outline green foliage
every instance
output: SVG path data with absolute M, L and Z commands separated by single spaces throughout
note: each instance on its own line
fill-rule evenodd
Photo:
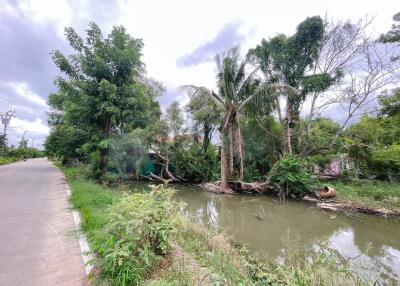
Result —
M 218 109 L 217 104 L 210 98 L 203 98 L 192 96 L 186 108 L 191 116 L 194 122 L 192 129 L 192 132 L 196 135 L 200 135 L 200 132 L 202 132 L 203 146 L 203 150 L 207 151 L 208 147 L 210 144 L 213 133 L 216 127 L 221 121 L 221 113 Z
M 146 130 L 139 128 L 129 133 L 121 135 L 114 136 L 111 140 L 110 144 L 109 165 L 109 171 L 116 174 L 120 175 L 127 174 L 135 174 L 135 172 L 137 176 L 147 173 L 143 171 L 147 161 L 147 154 L 149 147 L 146 141 Z
M 175 137 L 179 136 L 183 127 L 184 121 L 181 108 L 180 109 L 179 102 L 175 101 L 167 108 L 166 113 L 166 118 L 171 129 L 174 137 Z
M 302 155 L 306 156 L 308 161 L 312 164 L 316 164 L 323 168 L 327 165 L 334 159 L 336 159 L 342 150 L 343 140 L 342 136 L 339 136 L 336 140 L 335 139 L 337 133 L 339 132 L 341 128 L 339 124 L 330 119 L 322 118 L 317 119 L 312 122 L 313 127 L 308 137 L 304 136 L 304 137 L 300 146 L 302 150 Z M 331 142 L 335 140 L 335 141 L 335 144 L 331 145 Z
M 174 232 L 177 210 L 177 206 L 171 199 L 174 191 L 162 185 L 157 186 L 153 186 L 153 190 L 149 193 L 139 193 L 125 196 L 110 208 L 109 223 L 105 229 L 106 245 L 106 249 L 98 248 L 97 250 L 103 258 L 101 265 L 103 272 L 105 276 L 114 280 L 117 285 L 130 285 L 139 283 L 143 281 L 156 261 L 158 256 L 167 254 L 171 246 L 171 238 Z
M 378 178 L 388 180 L 399 180 L 400 176 L 400 155 L 399 151 L 400 137 L 400 117 L 396 114 L 388 116 L 375 118 L 366 116 L 362 117 L 359 123 L 352 125 L 346 132 L 345 143 L 349 157 L 353 160 L 362 176 L 368 178 Z M 383 110 L 388 106 L 383 103 Z M 389 96 L 389 100 L 393 98 Z
M 100 152 L 98 149 L 91 154 L 91 177 L 96 180 L 100 180 L 102 178 L 103 174 L 103 173 L 100 167 L 101 157 Z
M 44 153 L 42 151 L 35 148 L 25 147 L 27 148 L 10 148 L 7 153 L 7 156 L 12 157 L 22 158 L 24 156 L 27 158 L 39 158 L 44 157 Z
M 275 162 L 279 159 L 279 155 L 281 150 L 281 144 L 280 140 L 281 126 L 272 116 L 266 116 L 260 117 L 250 113 L 249 115 L 241 119 L 241 130 L 244 138 L 245 152 L 245 160 L 244 173 L 245 181 L 261 181 L 270 170 Z
M 84 130 L 72 125 L 66 124 L 61 124 L 59 125 L 53 126 L 51 132 L 47 138 L 44 145 L 46 149 L 46 154 L 51 157 L 57 157 L 65 164 L 71 159 L 78 158 L 82 158 L 83 154 L 81 148 L 89 139 L 89 134 Z
M 303 85 L 303 89 L 305 93 L 316 92 L 322 92 L 326 90 L 335 82 L 336 78 L 332 78 L 328 73 L 321 73 L 323 74 L 318 74 L 309 76 L 305 76 L 302 83 Z M 340 74 L 338 74 L 338 79 L 340 76 Z
M 210 145 L 206 152 L 201 146 L 190 141 L 185 143 L 181 142 L 186 146 L 178 147 L 173 150 L 173 158 L 172 162 L 177 171 L 178 174 L 188 180 L 194 182 L 207 182 L 218 179 L 220 170 L 219 160 L 217 151 L 214 145 Z
M 376 172 L 378 177 L 388 177 L 391 181 L 395 181 L 400 182 L 400 144 L 392 144 L 388 148 L 377 150 L 372 153 L 371 164 L 371 168 Z
M 386 116 L 400 116 L 400 88 L 399 88 L 392 90 L 390 94 L 384 93 L 379 97 L 380 109 L 380 114 Z
M 281 196 L 285 197 L 291 194 L 301 194 L 305 192 L 310 192 L 312 183 L 310 174 L 308 173 L 306 164 L 298 158 L 294 156 L 287 155 L 282 159 L 275 164 L 272 169 L 269 175 L 269 181 L 277 187 L 279 192 Z
M 144 77 L 144 65 L 141 60 L 142 40 L 131 37 L 122 26 L 114 27 L 108 36 L 104 37 L 99 27 L 93 21 L 88 27 L 86 40 L 82 39 L 72 28 L 66 28 L 66 34 L 67 40 L 74 51 L 73 55 L 66 57 L 58 51 L 52 52 L 52 59 L 59 69 L 65 74 L 65 78 L 60 77 L 54 80 L 59 92 L 50 95 L 48 102 L 52 109 L 49 123 L 52 128 L 51 133 L 46 143 L 46 148 L 49 153 L 59 157 L 65 162 L 70 159 L 81 158 L 83 154 L 88 155 L 97 150 L 102 150 L 99 168 L 103 176 L 107 166 L 107 157 L 110 140 L 113 134 L 132 130 L 138 127 L 144 127 L 148 121 L 158 117 L 160 112 L 158 104 L 154 99 L 163 91 L 163 87 L 153 80 L 149 80 Z
M 19 157 L 13 157 L 9 156 L 5 157 L 0 156 L 0 165 L 10 164 L 11 163 L 21 160 L 21 158 Z
M 392 183 L 375 180 L 343 180 L 339 181 L 332 181 L 328 183 L 337 191 L 338 196 L 347 201 L 353 202 L 363 207 L 366 207 L 379 209 L 383 208 L 391 210 L 400 211 L 400 187 L 399 183 Z
M 393 21 L 395 22 L 397 22 L 392 25 L 392 29 L 388 32 L 386 34 L 382 35 L 381 36 L 379 40 L 384 43 L 393 43 L 400 42 L 400 12 L 398 13 L 396 13 L 393 17 Z

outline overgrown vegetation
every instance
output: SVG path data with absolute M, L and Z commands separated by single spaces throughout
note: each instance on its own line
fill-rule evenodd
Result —
M 15 157 L 0 157 L 0 165 L 3 165 L 15 162 L 21 160 L 21 158 Z
M 385 208 L 389 210 L 400 211 L 400 189 L 399 185 L 395 183 L 385 182 L 374 180 L 339 180 L 326 183 L 324 185 L 332 186 L 337 190 L 338 194 L 339 200 L 350 201 L 362 207 L 367 207 L 379 209 Z
M 332 22 L 315 15 L 302 21 L 292 35 L 279 34 L 269 39 L 263 39 L 259 45 L 243 54 L 237 46 L 216 55 L 216 90 L 201 86 L 185 85 L 179 90 L 191 99 L 185 108 L 175 101 L 162 114 L 156 98 L 165 91 L 164 87 L 153 79 L 146 78 L 142 55 L 143 41 L 129 35 L 123 27 L 114 27 L 108 36 L 104 36 L 96 23 L 90 23 L 85 40 L 71 28 L 65 29 L 67 39 L 74 51 L 73 55 L 66 57 L 57 50 L 52 53 L 53 60 L 64 76 L 56 79 L 58 92 L 49 96 L 51 133 L 45 145 L 47 154 L 58 158 L 64 163 L 84 162 L 91 165 L 91 177 L 99 181 L 129 179 L 203 182 L 220 181 L 219 190 L 230 192 L 228 180 L 263 181 L 268 179 L 282 196 L 299 195 L 311 190 L 313 185 L 309 175 L 366 179 L 396 182 L 400 180 L 400 151 L 399 90 L 396 85 L 400 75 L 400 62 L 395 51 L 384 43 L 396 41 L 395 31 L 381 37 L 381 42 L 368 36 L 369 20 Z M 339 123 L 324 110 L 339 110 L 342 106 L 344 119 Z M 373 115 L 365 116 L 355 123 L 358 116 L 374 111 Z M 306 116 L 301 112 L 303 105 L 309 109 Z
M 307 170 L 307 166 L 300 160 L 294 156 L 288 155 L 282 159 L 275 164 L 272 169 L 269 176 L 269 182 L 275 185 L 279 192 L 281 197 L 285 198 L 290 194 L 303 194 L 312 191 L 311 187 L 312 183 L 311 177 Z

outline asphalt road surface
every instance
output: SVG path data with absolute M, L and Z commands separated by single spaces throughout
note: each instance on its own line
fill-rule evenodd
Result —
M 84 266 L 80 250 L 72 214 L 68 202 L 65 180 L 62 173 L 46 159 L 32 159 L 11 164 L 0 166 L 0 286 L 28 285 L 32 286 L 63 285 L 67 286 L 86 285 Z

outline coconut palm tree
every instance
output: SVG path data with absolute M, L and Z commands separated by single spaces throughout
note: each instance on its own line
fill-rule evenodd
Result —
M 244 159 L 245 153 L 243 139 L 240 126 L 240 117 L 244 112 L 245 108 L 251 104 L 255 106 L 254 102 L 260 99 L 264 99 L 269 95 L 276 93 L 278 87 L 261 83 L 257 78 L 258 67 L 254 68 L 250 73 L 246 70 L 249 66 L 249 58 L 241 59 L 238 48 L 231 48 L 222 54 L 216 56 L 217 74 L 217 93 L 205 87 L 189 85 L 180 87 L 190 96 L 191 100 L 202 101 L 205 107 L 210 106 L 210 101 L 214 102 L 223 119 L 220 126 L 221 142 L 221 190 L 229 193 L 228 180 L 243 179 Z M 274 92 L 271 88 L 275 88 Z

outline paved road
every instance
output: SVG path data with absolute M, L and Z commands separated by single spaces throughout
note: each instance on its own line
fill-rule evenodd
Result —
M 74 226 L 73 216 L 69 208 L 65 184 L 62 173 L 46 159 L 34 159 L 23 162 L 0 166 L 0 286 L 28 285 L 32 286 L 63 285 L 68 286 L 85 285 L 84 267 Z

